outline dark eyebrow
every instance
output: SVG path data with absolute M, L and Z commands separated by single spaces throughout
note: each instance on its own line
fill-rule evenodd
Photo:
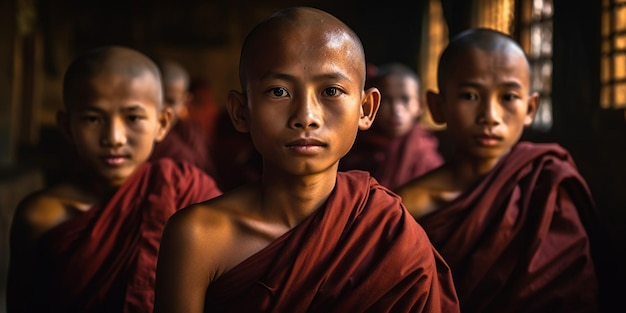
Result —
M 509 81 L 511 82 L 506 82 L 500 85 L 501 87 L 518 89 L 522 89 L 522 87 L 520 83 L 513 81 Z M 458 84 L 458 87 L 465 87 L 480 88 L 481 84 L 469 81 L 465 81 L 467 82 L 462 82 Z
M 522 85 L 517 82 L 511 81 L 513 82 L 507 82 L 503 84 L 503 86 L 509 88 L 522 89 Z
M 137 113 L 135 112 L 145 113 L 146 109 L 143 107 L 139 105 L 130 105 L 130 106 L 122 108 L 122 112 L 123 111 L 127 113 Z M 103 113 L 106 112 L 102 109 L 96 106 L 91 105 L 87 105 L 85 106 L 80 108 L 78 112 L 88 112 Z
M 294 81 L 297 79 L 293 76 L 282 73 L 276 72 L 270 72 L 261 76 L 261 80 L 273 80 L 275 79 L 289 81 Z
M 104 112 L 103 110 L 95 106 L 91 105 L 85 105 L 87 106 L 79 107 L 77 111 L 82 113 L 85 112 L 91 112 L 100 113 Z
M 147 110 L 143 107 L 138 105 L 133 105 L 123 108 L 123 111 L 130 113 L 137 112 L 145 113 L 146 111 Z
M 291 82 L 298 80 L 295 76 L 277 72 L 270 72 L 262 76 L 261 75 L 261 80 L 272 79 L 284 80 Z M 332 73 L 322 74 L 315 77 L 314 76 L 314 80 L 351 80 L 350 77 L 339 72 L 334 72 Z

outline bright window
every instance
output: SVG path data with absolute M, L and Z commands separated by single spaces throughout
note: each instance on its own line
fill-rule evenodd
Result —
M 602 31 L 601 92 L 600 104 L 602 108 L 609 109 L 617 109 L 626 108 L 626 0 L 603 0 Z

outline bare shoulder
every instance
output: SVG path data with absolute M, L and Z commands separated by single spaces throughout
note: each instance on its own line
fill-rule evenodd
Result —
M 206 236 L 227 235 L 229 230 L 236 221 L 238 212 L 240 208 L 245 206 L 244 196 L 236 192 L 229 192 L 229 193 L 198 203 L 190 205 L 178 211 L 172 215 L 167 224 L 168 231 L 178 233 L 183 236 L 190 236 L 190 239 L 194 239 L 200 236 Z
M 441 204 L 442 195 L 449 188 L 449 171 L 446 166 L 442 166 L 427 173 L 422 176 L 416 178 L 402 186 L 398 187 L 395 191 L 402 199 L 404 205 L 414 218 L 418 218 L 426 214 L 438 209 Z
M 176 212 L 168 221 L 163 234 L 162 246 L 167 247 L 168 253 L 179 256 L 186 256 L 192 259 L 202 260 L 203 275 L 207 275 L 212 281 L 267 245 L 268 241 L 263 244 L 260 236 L 249 230 L 246 226 L 252 211 L 249 191 L 243 190 L 236 190 L 206 201 L 188 206 Z
M 204 202 L 193 204 L 182 209 L 173 214 L 167 223 L 165 231 L 168 232 L 168 236 L 172 236 L 191 244 L 195 242 L 201 242 L 208 238 L 214 238 L 225 235 L 232 221 L 231 217 L 227 210 L 219 209 L 224 205 L 221 196 Z
M 25 240 L 35 240 L 45 232 L 63 222 L 71 217 L 70 212 L 68 212 L 64 194 L 66 193 L 67 186 L 55 186 L 32 193 L 20 201 L 15 211 L 12 227 L 12 232 L 16 235 L 23 235 Z

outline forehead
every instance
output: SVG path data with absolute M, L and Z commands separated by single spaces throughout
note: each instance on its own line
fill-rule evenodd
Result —
M 413 91 L 417 92 L 418 87 L 416 81 L 412 77 L 404 75 L 389 75 L 380 79 L 380 85 L 379 83 L 380 88 L 385 89 L 404 90 L 407 92 L 413 92 Z
M 247 56 L 245 71 L 249 80 L 258 80 L 269 74 L 294 71 L 301 77 L 331 73 L 339 73 L 347 78 L 363 82 L 365 78 L 365 63 L 364 56 L 356 41 L 351 35 L 339 28 L 335 27 L 324 28 L 317 27 L 295 26 L 297 27 L 273 27 L 266 30 L 252 39 Z
M 459 82 L 470 80 L 497 82 L 516 82 L 525 88 L 528 88 L 530 75 L 528 64 L 524 55 L 520 52 L 511 48 L 492 50 L 486 50 L 474 47 L 475 48 L 469 48 L 457 54 L 453 59 L 450 65 L 448 75 L 448 81 Z
M 185 81 L 181 79 L 182 80 L 175 80 L 169 81 L 163 84 L 163 88 L 167 91 L 174 92 L 174 91 L 178 92 L 182 92 L 186 91 L 186 86 Z
M 97 106 L 117 104 L 130 104 L 144 106 L 151 106 L 156 107 L 160 105 L 161 97 L 161 89 L 158 81 L 154 76 L 147 72 L 135 76 L 131 76 L 113 72 L 104 72 L 84 80 L 83 83 L 77 85 L 76 96 L 72 97 L 73 101 L 71 108 L 79 109 L 92 106 Z

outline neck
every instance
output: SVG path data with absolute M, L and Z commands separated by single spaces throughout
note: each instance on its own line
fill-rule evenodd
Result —
M 482 158 L 468 158 L 466 153 L 456 154 L 450 163 L 452 172 L 459 187 L 464 190 L 472 185 L 477 181 L 481 179 L 489 173 L 498 163 L 503 156 L 496 158 L 480 159 Z
M 117 191 L 122 184 L 114 184 L 89 171 L 82 171 L 77 175 L 75 177 L 75 183 L 79 188 L 83 190 L 88 197 L 93 199 L 95 202 L 112 197 Z
M 293 175 L 285 177 L 274 175 L 271 177 L 264 176 L 260 187 L 261 193 L 261 197 L 260 201 L 262 214 L 268 218 L 292 228 L 298 224 L 316 210 L 321 207 L 328 198 L 335 186 L 337 172 L 328 171 L 319 174 L 302 176 Z

